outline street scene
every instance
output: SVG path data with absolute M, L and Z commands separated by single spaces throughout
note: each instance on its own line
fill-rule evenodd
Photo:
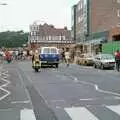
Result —
M 0 11 L 1 16 L 0 23 L 0 120 L 120 120 L 120 0 L 73 0 L 69 1 L 59 0 L 29 1 L 17 0 L 17 2 L 13 0 L 7 0 L 4 2 L 0 1 L 1 10 Z
M 94 120 L 114 120 L 112 119 L 119 120 L 120 118 L 120 104 L 120 82 L 119 80 L 120 74 L 112 70 L 98 70 L 91 67 L 79 66 L 75 64 L 71 64 L 68 68 L 65 64 L 60 64 L 59 69 L 53 68 L 43 68 L 37 73 L 32 70 L 30 61 L 25 61 L 23 62 L 3 65 L 0 69 L 1 80 L 0 85 L 0 115 L 2 119 L 9 120 L 24 120 L 28 119 L 35 120 L 76 120 L 80 119 L 87 120 L 89 119 Z

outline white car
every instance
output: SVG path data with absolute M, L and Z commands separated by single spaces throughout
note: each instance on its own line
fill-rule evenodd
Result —
M 114 69 L 116 61 L 115 63 L 115 59 L 113 55 L 109 54 L 98 54 L 100 55 L 96 55 L 94 58 L 94 68 L 99 68 L 103 69 L 106 68 L 110 68 Z

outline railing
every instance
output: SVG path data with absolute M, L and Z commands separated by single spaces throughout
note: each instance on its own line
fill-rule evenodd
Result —
M 60 43 L 58 44 L 62 43 L 60 44 L 65 43 L 73 43 L 75 41 L 69 40 L 62 40 L 64 41 L 56 40 L 51 40 L 47 41 L 49 40 L 39 41 L 31 40 L 30 44 L 31 43 Z

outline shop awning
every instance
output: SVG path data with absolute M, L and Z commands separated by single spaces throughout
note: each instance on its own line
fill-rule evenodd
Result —
M 85 43 L 87 45 L 92 44 L 96 45 L 99 44 L 105 40 L 104 38 L 101 38 L 97 39 L 91 40 Z

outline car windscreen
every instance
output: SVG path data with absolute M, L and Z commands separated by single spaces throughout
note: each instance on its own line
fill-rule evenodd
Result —
M 57 54 L 57 49 L 55 48 L 51 48 L 51 54 Z
M 111 55 L 104 54 L 106 55 L 102 55 L 101 58 L 105 60 L 106 59 L 113 59 L 115 58 Z

